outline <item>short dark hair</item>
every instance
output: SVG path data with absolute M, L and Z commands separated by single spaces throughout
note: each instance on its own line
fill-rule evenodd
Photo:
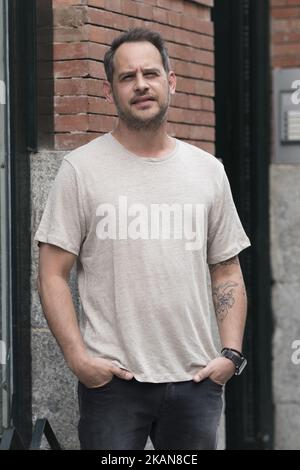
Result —
M 170 65 L 168 51 L 162 36 L 158 33 L 148 29 L 142 28 L 135 28 L 127 31 L 123 33 L 114 39 L 111 45 L 109 50 L 105 53 L 104 60 L 104 65 L 107 78 L 111 85 L 113 82 L 113 76 L 114 70 L 113 59 L 116 51 L 123 43 L 130 42 L 140 42 L 147 41 L 153 44 L 157 48 L 160 53 L 162 60 L 163 66 L 167 74 L 170 70 Z

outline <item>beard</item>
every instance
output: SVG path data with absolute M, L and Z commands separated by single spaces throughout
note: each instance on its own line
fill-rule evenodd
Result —
M 168 90 L 167 99 L 161 104 L 157 101 L 159 108 L 157 112 L 153 115 L 149 117 L 145 117 L 136 114 L 130 110 L 126 109 L 121 105 L 119 100 L 115 93 L 113 93 L 114 100 L 117 110 L 119 119 L 120 119 L 124 122 L 128 129 L 137 130 L 157 130 L 167 119 L 167 112 L 169 107 L 170 101 L 170 93 Z

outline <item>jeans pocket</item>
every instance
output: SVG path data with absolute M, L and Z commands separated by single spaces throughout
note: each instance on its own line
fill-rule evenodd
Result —
M 214 381 L 209 377 L 207 377 L 207 380 L 209 383 L 217 388 L 222 391 L 223 389 L 224 385 L 218 383 Z
M 109 388 L 113 381 L 115 376 L 113 374 L 113 377 L 106 383 L 102 385 L 95 387 L 86 387 L 84 384 L 80 383 L 81 386 L 87 391 L 93 393 L 95 393 L 103 390 Z

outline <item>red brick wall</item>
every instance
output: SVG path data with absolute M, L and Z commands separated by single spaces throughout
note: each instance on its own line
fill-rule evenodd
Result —
M 272 68 L 291 68 L 300 67 L 300 0 L 271 0 L 271 34 Z
M 74 148 L 113 128 L 116 117 L 115 108 L 103 100 L 102 89 L 102 82 L 105 77 L 103 63 L 104 53 L 115 36 L 132 27 L 145 26 L 161 33 L 167 43 L 172 66 L 178 76 L 177 94 L 172 99 L 172 104 L 169 115 L 169 131 L 172 135 L 201 147 L 209 152 L 214 153 L 214 75 L 213 26 L 210 17 L 213 0 L 53 0 L 54 44 L 54 128 L 56 149 L 69 149 Z

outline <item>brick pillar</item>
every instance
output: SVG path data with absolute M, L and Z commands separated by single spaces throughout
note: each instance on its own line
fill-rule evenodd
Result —
M 271 0 L 271 30 L 272 34 L 271 38 L 272 48 L 272 64 L 273 68 L 293 68 L 300 67 L 300 0 Z

